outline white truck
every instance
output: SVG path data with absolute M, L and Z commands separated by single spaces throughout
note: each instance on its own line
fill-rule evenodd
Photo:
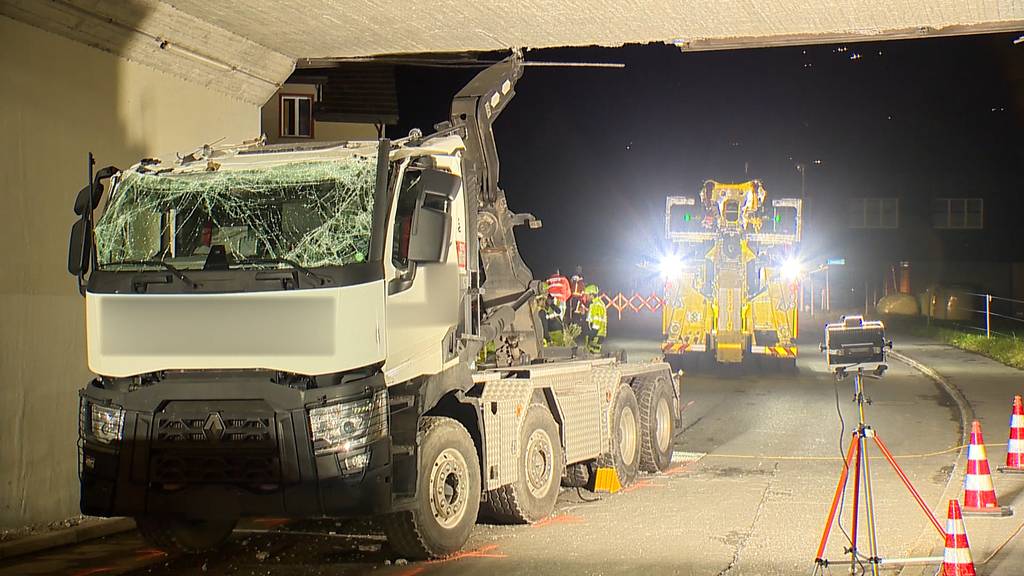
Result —
M 379 517 L 395 553 L 410 559 L 452 554 L 464 545 L 481 509 L 502 522 L 531 522 L 552 513 L 560 485 L 584 485 L 597 464 L 614 469 L 626 485 L 642 470 L 655 472 L 668 467 L 680 415 L 680 384 L 665 363 L 635 364 L 545 350 L 540 342 L 535 297 L 538 285 L 516 250 L 514 225 L 540 226 L 532 215 L 510 213 L 501 189 L 491 124 L 512 97 L 524 63 L 515 55 L 483 71 L 454 97 L 451 119 L 432 133 L 391 141 L 209 147 L 172 160 L 144 159 L 127 170 L 99 169 L 77 197 L 68 263 L 86 300 L 89 369 L 97 375 L 80 393 L 81 510 L 88 515 L 134 517 L 143 536 L 158 547 L 194 552 L 214 549 L 227 538 L 241 516 Z M 478 361 L 488 342 L 493 353 L 486 367 Z M 111 191 L 103 203 L 104 181 Z

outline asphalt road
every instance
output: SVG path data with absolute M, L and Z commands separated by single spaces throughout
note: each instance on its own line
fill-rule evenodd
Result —
M 198 557 L 169 557 L 145 546 L 134 532 L 0 563 L 0 576 L 40 574 L 108 575 L 117 574 L 373 574 L 404 576 L 439 574 L 654 574 L 767 575 L 809 574 L 841 465 L 840 450 L 845 448 L 855 416 L 850 380 L 835 384 L 816 351 L 805 348 L 796 374 L 723 372 L 685 376 L 685 427 L 676 444 L 677 462 L 668 474 L 644 477 L 632 487 L 612 496 L 563 491 L 555 516 L 532 526 L 478 526 L 462 554 L 434 563 L 407 563 L 390 555 L 382 536 L 367 522 L 290 522 L 264 520 L 247 523 L 220 554 Z M 939 497 L 948 484 L 960 433 L 956 407 L 931 381 L 895 361 L 883 380 L 868 382 L 868 418 L 932 508 L 940 510 Z M 872 458 L 879 546 L 882 557 L 898 557 L 938 540 L 930 525 L 883 459 Z M 655 355 L 658 343 L 654 339 L 612 342 L 627 349 L 632 361 Z M 825 556 L 837 560 L 848 543 L 839 531 L 834 531 Z M 841 438 L 836 392 L 847 430 Z

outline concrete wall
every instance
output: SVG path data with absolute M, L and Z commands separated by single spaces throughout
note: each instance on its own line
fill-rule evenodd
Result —
M 285 85 L 272 96 L 261 109 L 261 126 L 262 132 L 267 138 L 267 143 L 308 142 L 311 138 L 281 137 L 280 102 L 281 94 L 316 96 L 316 87 L 311 84 L 290 83 Z M 327 122 L 314 120 L 312 140 L 329 142 L 336 141 L 372 140 L 378 139 L 376 125 L 365 123 Z
M 76 192 L 86 183 L 86 153 L 92 150 L 100 167 L 111 164 L 124 168 L 143 157 L 190 149 L 206 141 L 237 142 L 259 134 L 258 107 L 0 16 L 0 237 L 0 486 L 0 528 L 50 521 L 78 514 L 77 459 L 77 391 L 90 377 L 85 364 L 84 302 L 66 271 L 68 232 L 74 220 L 72 205 Z

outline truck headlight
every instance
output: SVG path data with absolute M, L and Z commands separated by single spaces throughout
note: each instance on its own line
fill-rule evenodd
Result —
M 87 400 L 82 400 L 80 410 L 80 433 L 84 438 L 106 444 L 120 441 L 123 435 L 124 415 L 123 408 L 111 405 L 107 406 L 91 402 Z
M 308 413 L 314 450 L 317 455 L 341 452 L 349 452 L 363 447 L 385 436 L 388 432 L 387 394 L 385 390 L 381 390 L 369 398 L 348 402 L 341 402 L 309 409 Z

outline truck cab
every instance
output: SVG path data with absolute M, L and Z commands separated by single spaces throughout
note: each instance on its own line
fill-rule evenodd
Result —
M 144 161 L 111 177 L 112 192 L 95 227 L 95 267 L 86 286 L 88 364 L 97 377 L 82 393 L 82 511 L 98 515 L 158 515 L 171 511 L 221 512 L 230 519 L 243 508 L 265 514 L 324 515 L 379 511 L 390 507 L 388 421 L 385 388 L 459 363 L 451 331 L 459 324 L 461 285 L 467 285 L 465 201 L 460 175 L 461 138 L 450 135 L 417 144 L 343 143 L 302 147 L 246 146 L 200 151 L 175 162 Z M 355 479 L 370 489 L 366 498 L 339 497 L 350 491 L 329 489 Z M 196 498 L 195 482 L 203 482 L 211 498 Z M 341 420 L 340 430 L 327 424 Z

